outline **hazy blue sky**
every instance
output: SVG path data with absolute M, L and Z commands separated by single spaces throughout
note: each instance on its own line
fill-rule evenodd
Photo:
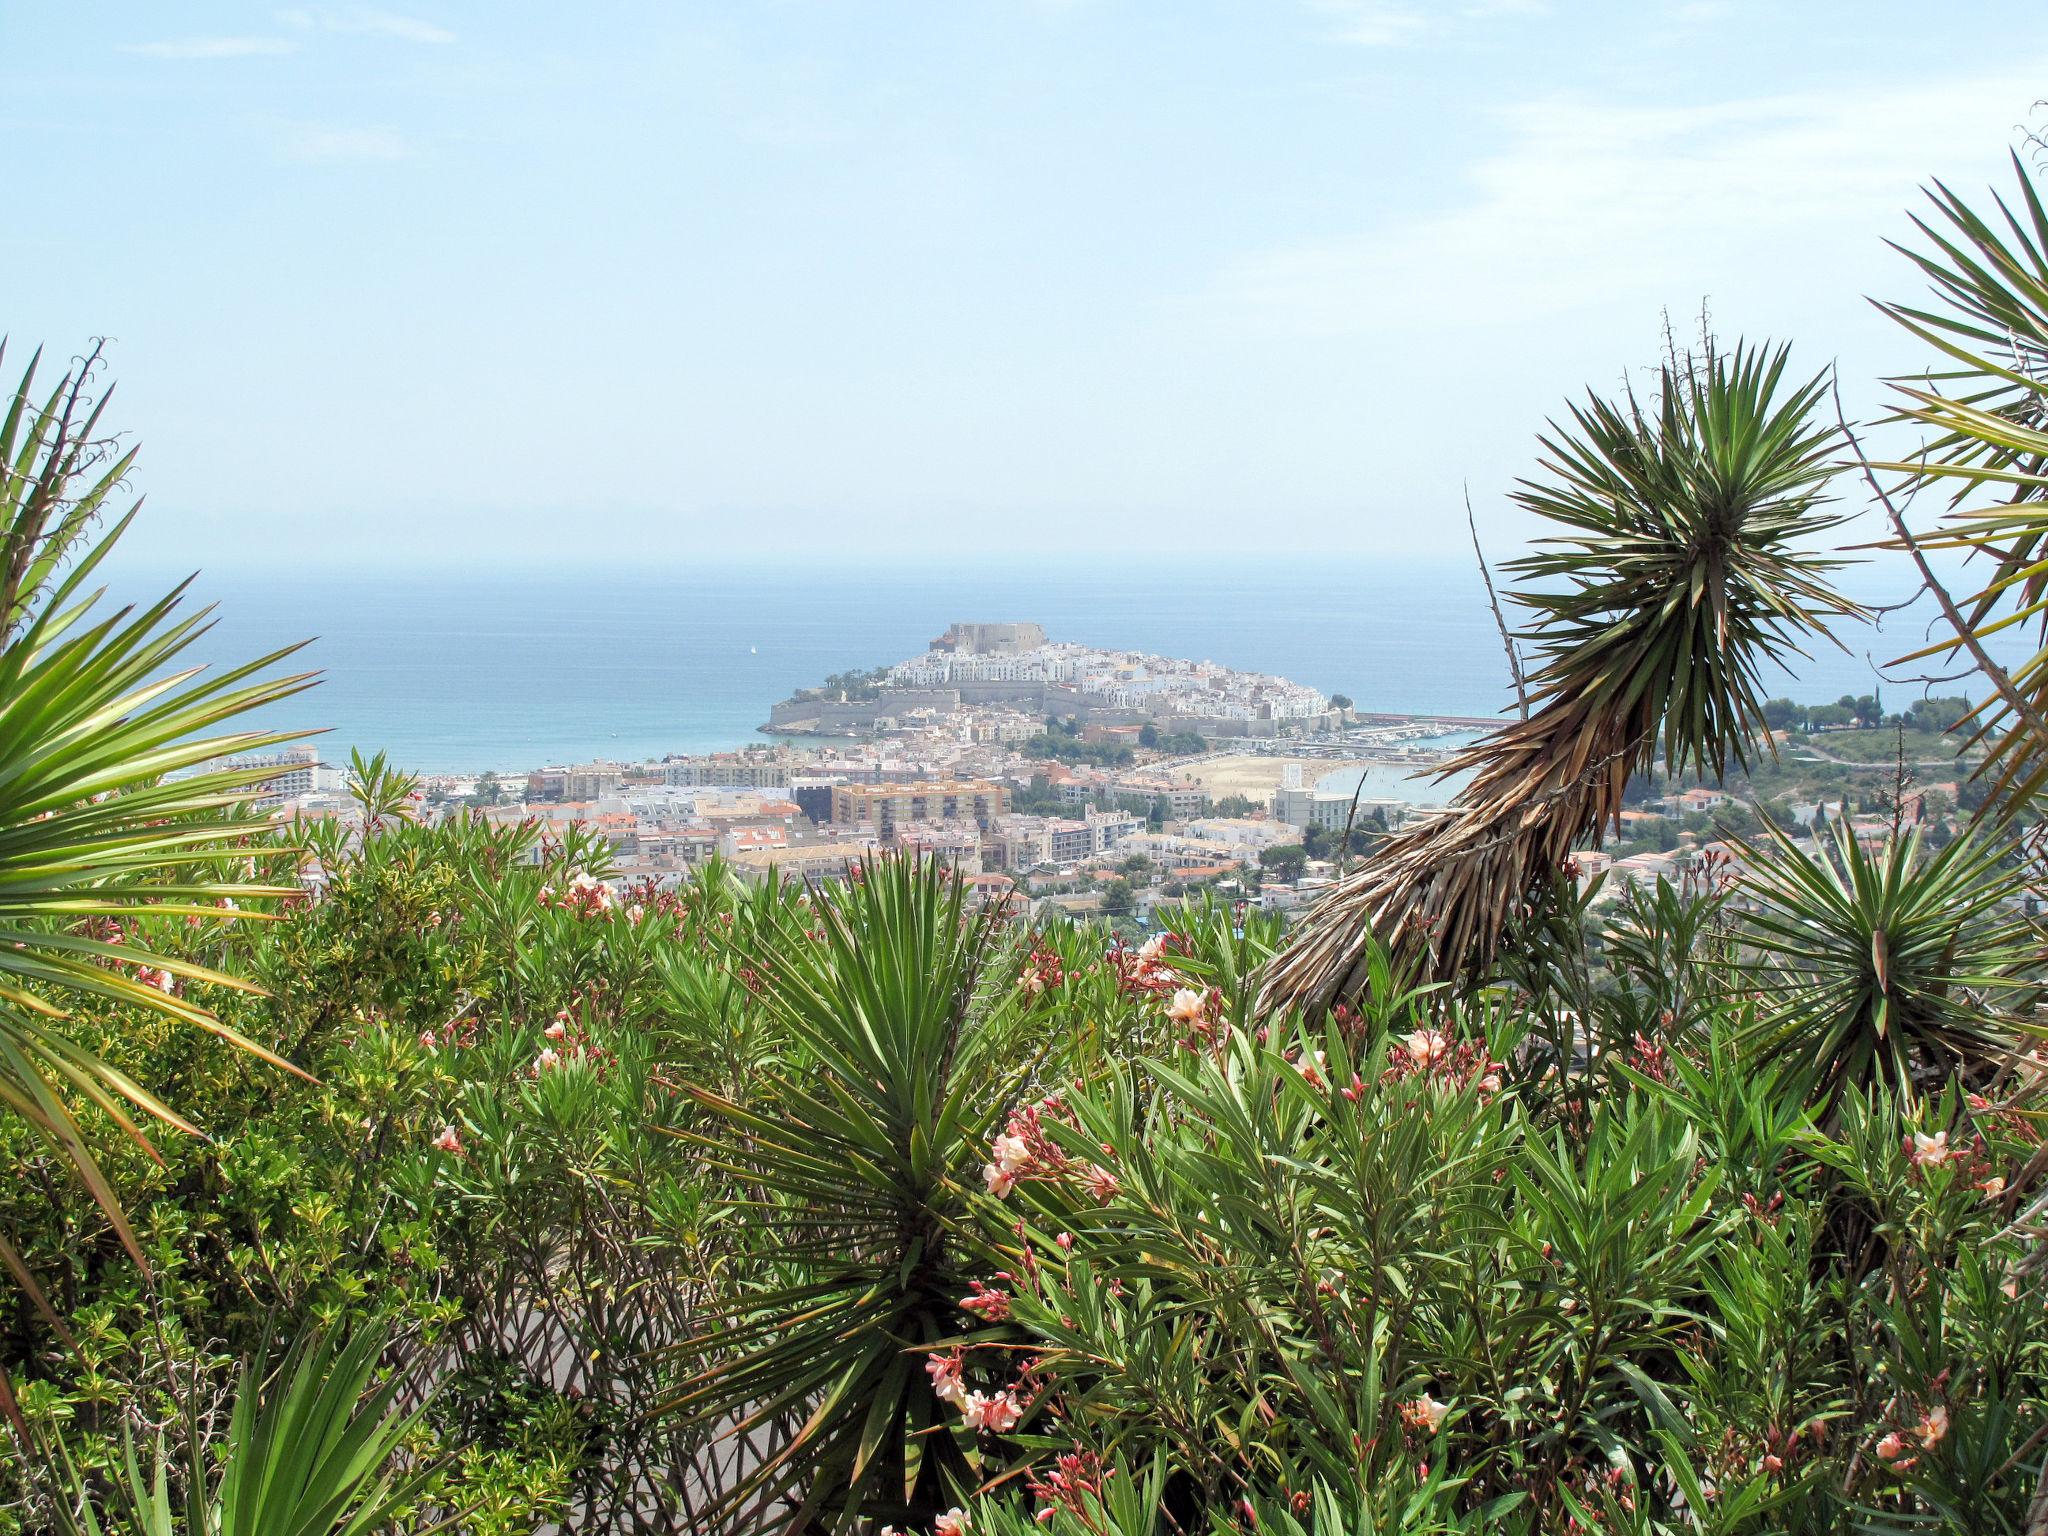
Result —
M 1661 310 L 1711 305 L 1724 331 L 1792 337 L 1806 366 L 1840 357 L 1858 410 L 1877 398 L 1867 380 L 1919 360 L 1861 298 L 1915 288 L 1884 244 L 1930 175 L 1982 190 L 2048 86 L 2048 25 L 2038 4 L 1970 0 L 1968 26 L 1925 2 L 1416 0 L 767 0 L 718 4 L 15 4 L 0 8 L 0 114 L 10 151 L 0 249 L 0 329 L 66 353 L 95 332 L 117 337 L 118 418 L 144 441 L 145 545 L 216 565 L 265 558 L 545 560 L 848 551 L 864 557 L 1092 545 L 1109 561 L 1156 543 L 1215 550 L 1444 552 L 1463 546 L 1458 484 L 1468 476 L 1490 534 L 1516 534 L 1501 499 L 1545 413 L 1655 356 Z

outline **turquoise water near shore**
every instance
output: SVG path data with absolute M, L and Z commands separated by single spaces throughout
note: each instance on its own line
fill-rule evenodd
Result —
M 772 702 L 831 673 L 904 659 L 957 619 L 1039 619 L 1054 638 L 1169 654 L 1271 672 L 1351 696 L 1362 709 L 1491 716 L 1508 703 L 1506 664 L 1477 573 L 1468 562 L 1131 558 L 1112 550 L 1083 550 L 1058 560 L 944 566 L 734 566 L 476 574 L 204 570 L 194 597 L 220 603 L 219 621 L 195 653 L 217 665 L 313 636 L 303 660 L 326 674 L 321 686 L 270 713 L 269 724 L 325 731 L 323 757 L 344 760 L 350 747 L 384 748 L 405 768 L 436 773 L 727 748 L 755 740 Z M 1918 645 L 1923 621 L 1901 614 L 1879 635 L 1850 635 L 1850 654 L 1826 650 L 1792 676 L 1767 677 L 1768 690 L 1817 699 L 1867 692 L 1878 679 L 1864 653 L 1890 657 Z M 164 572 L 122 571 L 121 590 L 153 595 Z

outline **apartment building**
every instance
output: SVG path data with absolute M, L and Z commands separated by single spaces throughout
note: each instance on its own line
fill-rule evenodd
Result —
M 716 754 L 708 756 L 671 760 L 661 764 L 662 782 L 670 787 L 722 787 L 768 789 L 787 789 L 790 785 L 790 767 L 784 762 L 739 754 Z
M 907 784 L 841 784 L 831 787 L 831 821 L 844 825 L 873 824 L 882 840 L 893 842 L 898 827 L 914 822 L 972 821 L 985 831 L 1008 810 L 1009 792 L 1003 785 L 981 781 L 939 781 Z
M 742 875 L 755 880 L 775 878 L 825 880 L 843 879 L 850 869 L 872 854 L 872 845 L 856 839 L 798 845 L 783 849 L 743 850 L 730 856 L 729 863 Z
M 322 774 L 317 748 L 309 746 L 292 746 L 279 753 L 233 759 L 230 765 L 237 768 L 275 768 L 275 773 L 263 779 L 257 787 L 255 802 L 258 807 L 271 808 L 331 786 L 321 780 L 335 778 L 331 773 Z

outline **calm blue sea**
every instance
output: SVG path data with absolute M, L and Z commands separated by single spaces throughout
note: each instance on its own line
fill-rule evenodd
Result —
M 205 570 L 194 591 L 220 607 L 218 626 L 196 648 L 199 659 L 225 664 L 311 636 L 304 658 L 325 680 L 265 723 L 326 730 L 322 756 L 340 762 L 350 747 L 384 748 L 405 768 L 436 773 L 724 748 L 754 740 L 772 702 L 831 673 L 905 658 L 956 620 L 1039 619 L 1054 638 L 1170 654 L 1281 674 L 1386 711 L 1494 714 L 1508 702 L 1502 653 L 1476 572 L 1465 563 L 1132 559 L 1105 548 L 1046 562 L 914 567 L 737 566 L 480 574 Z M 1893 617 L 1882 636 L 1851 635 L 1852 655 L 1828 651 L 1770 689 L 1816 700 L 1869 691 L 1877 680 L 1864 652 L 1886 659 L 1917 644 L 1921 623 Z M 149 594 L 165 572 L 128 570 L 117 574 L 123 590 Z M 1896 596 L 1866 581 L 1864 597 Z

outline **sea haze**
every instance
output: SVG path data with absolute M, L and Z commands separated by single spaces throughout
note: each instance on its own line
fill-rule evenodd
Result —
M 1219 556 L 1181 561 L 1089 548 L 1057 562 L 872 567 L 736 566 L 539 573 L 202 571 L 194 598 L 219 604 L 219 623 L 195 648 L 196 658 L 219 666 L 313 636 L 300 659 L 325 673 L 321 685 L 264 717 L 277 727 L 324 728 L 323 757 L 342 762 L 350 748 L 383 749 L 412 771 L 447 772 L 730 748 L 754 740 L 772 702 L 834 673 L 907 658 L 956 620 L 1040 620 L 1053 638 L 1185 657 L 1278 674 L 1351 696 L 1362 709 L 1489 716 L 1510 702 L 1500 640 L 1471 564 L 1305 558 L 1294 564 Z M 1864 657 L 1888 658 L 1919 644 L 1922 622 L 1897 615 L 1880 635 L 1848 635 L 1852 654 L 1825 650 L 1792 677 L 1768 677 L 1768 690 L 1816 700 L 1869 691 L 1879 680 Z M 134 568 L 116 574 L 121 592 L 156 596 L 171 574 Z

